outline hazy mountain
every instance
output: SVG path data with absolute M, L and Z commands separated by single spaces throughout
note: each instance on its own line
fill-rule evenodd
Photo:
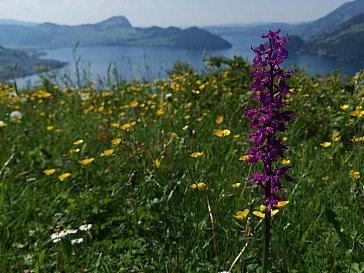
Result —
M 9 47 L 16 48 L 52 48 L 67 47 L 77 42 L 82 46 L 161 46 L 181 48 L 202 49 L 208 49 L 212 50 L 219 49 L 230 48 L 231 44 L 219 37 L 204 30 L 197 28 L 181 29 L 173 27 L 165 28 L 156 27 L 144 28 L 134 28 L 124 16 L 119 16 L 94 24 L 87 24 L 74 26 L 60 25 L 52 23 L 45 23 L 34 26 L 4 25 L 0 25 L 0 43 Z
M 301 51 L 316 55 L 328 57 L 342 58 L 346 60 L 353 60 L 364 63 L 364 13 L 354 17 L 337 27 L 334 31 L 314 37 L 310 41 L 306 42 L 303 48 Z
M 10 19 L 0 19 L 0 25 L 12 25 L 29 26 L 36 26 L 37 24 L 38 23 L 34 23 L 21 21 Z
M 333 31 L 339 27 L 340 25 L 349 20 L 360 14 L 364 13 L 364 0 L 356 0 L 349 2 L 345 3 L 327 15 L 312 22 L 301 24 L 292 30 L 291 33 L 297 35 L 306 40 L 310 38 L 324 33 L 328 33 Z

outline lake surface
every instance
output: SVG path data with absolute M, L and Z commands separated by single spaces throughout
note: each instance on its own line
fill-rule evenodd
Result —
M 251 61 L 253 57 L 253 53 L 250 49 L 251 45 L 257 46 L 262 40 L 258 35 L 255 37 L 243 37 L 239 35 L 230 34 L 220 35 L 234 45 L 231 49 L 212 51 L 193 50 L 169 48 L 151 47 L 80 47 L 76 49 L 68 48 L 63 48 L 44 51 L 45 55 L 43 58 L 63 61 L 69 63 L 65 67 L 55 72 L 58 78 L 65 77 L 70 77 L 75 81 L 76 67 L 79 68 L 81 79 L 106 80 L 108 76 L 113 77 L 113 68 L 123 78 L 127 80 L 144 78 L 150 80 L 166 76 L 166 71 L 171 68 L 177 61 L 188 62 L 195 70 L 202 71 L 204 67 L 203 59 L 209 56 L 224 56 L 230 58 L 234 56 L 242 56 Z M 346 75 L 353 75 L 362 68 L 364 68 L 354 62 L 346 63 L 339 60 L 322 58 L 305 54 L 299 55 L 290 55 L 285 63 L 289 66 L 297 65 L 301 67 L 305 67 L 310 74 L 318 73 L 324 75 L 337 69 Z M 33 85 L 39 78 L 37 75 L 23 78 L 17 80 L 18 86 L 25 88 L 30 85 Z

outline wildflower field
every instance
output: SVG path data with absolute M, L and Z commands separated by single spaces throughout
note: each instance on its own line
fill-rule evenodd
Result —
M 245 135 L 251 132 L 245 110 L 256 106 L 257 102 L 252 99 L 250 65 L 240 56 L 230 60 L 214 56 L 203 72 L 198 73 L 186 64 L 177 63 L 165 78 L 149 82 L 138 80 L 127 82 L 119 78 L 105 82 L 95 81 L 85 82 L 80 86 L 69 82 L 62 86 L 56 85 L 46 76 L 37 87 L 17 92 L 11 85 L 1 84 L 0 95 L 0 272 L 237 272 L 259 272 L 261 266 L 263 217 L 262 194 L 255 183 L 246 183 L 261 166 L 248 164 L 251 144 Z M 297 72 L 287 81 L 293 92 L 284 98 L 288 109 L 298 117 L 288 125 L 287 133 L 281 136 L 288 148 L 280 166 L 290 166 L 289 173 L 293 181 L 283 181 L 285 198 L 289 203 L 273 212 L 269 260 L 271 272 L 364 272 L 364 203 L 363 180 L 364 148 L 364 71 L 359 72 L 353 77 L 343 76 L 336 72 L 326 76 L 310 76 L 303 70 L 297 68 Z

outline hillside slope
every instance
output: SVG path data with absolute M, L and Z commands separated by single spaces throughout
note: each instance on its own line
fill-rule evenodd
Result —
M 316 20 L 312 22 L 301 24 L 299 25 L 290 32 L 293 34 L 298 35 L 304 39 L 307 40 L 315 36 L 323 34 L 332 32 L 338 28 L 344 23 L 360 14 L 364 13 L 364 0 L 356 0 L 349 2 L 345 3 L 336 9 L 325 16 Z
M 336 30 L 329 33 L 320 35 L 305 43 L 303 51 L 312 54 L 327 57 L 342 58 L 346 60 L 352 60 L 359 61 L 364 63 L 364 14 L 360 14 L 341 25 Z
M 195 27 L 183 30 L 175 27 L 163 28 L 158 27 L 142 28 L 134 28 L 124 16 L 116 16 L 96 24 L 89 24 L 73 26 L 61 25 L 50 23 L 46 23 L 35 26 L 5 25 L 0 25 L 0 43 L 9 47 L 36 48 L 52 48 L 67 47 L 77 42 L 82 46 L 160 46 L 182 48 L 215 50 L 229 48 L 233 45 L 223 39 L 207 31 Z

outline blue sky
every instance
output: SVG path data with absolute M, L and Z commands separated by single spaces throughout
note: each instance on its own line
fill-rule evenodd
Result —
M 184 27 L 197 25 L 202 26 L 221 24 L 266 22 L 301 22 L 314 20 L 324 16 L 349 0 L 0 0 L 0 19 L 14 19 L 31 22 L 52 22 L 71 25 L 99 22 L 112 16 L 123 15 L 129 19 L 133 26 L 175 26 Z

